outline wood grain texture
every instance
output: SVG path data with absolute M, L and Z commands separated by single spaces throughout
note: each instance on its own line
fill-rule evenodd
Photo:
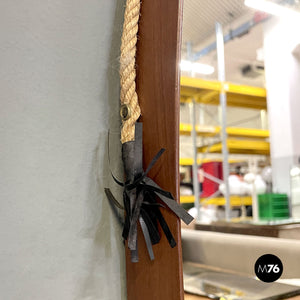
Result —
M 167 149 L 148 176 L 164 189 L 170 191 L 179 201 L 179 76 L 178 67 L 181 37 L 182 4 L 180 0 L 147 0 L 142 1 L 137 50 L 137 91 L 142 112 L 144 148 L 144 169 L 161 147 Z M 183 300 L 182 261 L 180 229 L 180 222 L 177 217 L 166 209 L 161 210 L 177 243 L 175 248 L 170 248 L 167 240 L 160 229 L 162 238 L 158 245 L 153 246 L 155 260 L 151 262 L 148 255 L 144 239 L 139 227 L 138 237 L 139 263 L 131 263 L 128 248 L 126 252 L 127 291 L 128 300 Z

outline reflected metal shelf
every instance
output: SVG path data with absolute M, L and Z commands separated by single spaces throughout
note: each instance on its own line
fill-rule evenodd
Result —
M 241 196 L 233 195 L 231 196 L 230 197 L 230 202 L 231 206 L 233 206 L 252 205 L 252 197 L 250 196 Z M 226 199 L 223 197 L 216 197 L 208 200 L 205 198 L 201 198 L 199 202 L 207 205 L 216 205 L 221 206 L 225 205 Z M 193 195 L 189 196 L 180 196 L 180 203 L 194 203 L 194 199 L 195 199 Z
M 238 137 L 249 138 L 264 139 L 269 138 L 269 130 L 257 129 L 246 128 L 232 127 L 227 127 L 226 130 L 229 138 L 230 137 Z M 221 126 L 213 126 L 197 125 L 196 127 L 196 131 L 198 136 L 207 137 L 212 137 L 217 135 L 220 134 L 221 128 Z M 192 124 L 180 123 L 180 134 L 183 135 L 191 135 L 192 129 Z
M 219 94 L 222 88 L 222 84 L 218 81 L 212 81 L 195 78 L 185 77 L 181 77 L 180 86 L 181 84 L 180 96 L 181 102 L 190 102 L 192 98 L 196 100 L 199 103 L 214 105 L 219 105 Z M 224 89 L 227 95 L 227 105 L 229 106 L 249 108 L 264 110 L 268 109 L 267 108 L 266 95 L 266 90 L 263 88 L 241 85 L 226 82 L 224 85 Z
M 228 139 L 227 141 L 227 145 L 229 153 L 234 154 L 241 154 L 264 155 L 269 155 L 270 153 L 270 143 L 266 141 L 256 140 L 244 140 L 232 139 Z M 198 152 L 201 153 L 221 153 L 222 151 L 222 144 L 221 142 L 210 145 L 206 145 L 204 146 L 198 147 Z

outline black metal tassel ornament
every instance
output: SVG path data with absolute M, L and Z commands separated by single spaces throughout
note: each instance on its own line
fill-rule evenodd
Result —
M 142 151 L 142 123 L 137 122 L 135 129 L 135 140 L 122 144 L 122 156 L 126 178 L 126 182 L 122 183 L 113 176 L 116 183 L 124 187 L 123 194 L 123 206 L 116 200 L 109 189 L 104 190 L 111 204 L 116 208 L 125 209 L 125 218 L 123 224 L 123 239 L 128 241 L 128 246 L 131 251 L 131 262 L 138 262 L 138 252 L 137 227 L 139 222 L 142 229 L 150 259 L 154 260 L 152 245 L 159 243 L 160 239 L 158 225 L 160 225 L 169 243 L 172 248 L 176 246 L 176 242 L 160 210 L 168 208 L 188 225 L 193 219 L 174 199 L 170 193 L 162 189 L 151 179 L 147 176 L 149 172 L 166 149 L 161 149 L 155 156 L 145 171 L 143 170 L 142 163 L 143 158 Z M 161 200 L 163 204 L 158 202 L 157 197 Z

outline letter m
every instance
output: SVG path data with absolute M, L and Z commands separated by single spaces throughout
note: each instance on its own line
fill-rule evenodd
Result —
M 265 270 L 267 273 L 267 265 L 263 265 L 263 268 L 260 264 L 258 267 L 258 274 L 261 270 L 262 274 Z

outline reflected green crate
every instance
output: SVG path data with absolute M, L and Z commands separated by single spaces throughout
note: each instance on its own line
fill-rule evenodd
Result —
M 289 205 L 288 198 L 286 194 L 281 194 L 269 193 L 267 194 L 262 194 L 258 195 L 258 200 L 259 218 L 262 220 L 272 220 L 285 219 L 289 218 L 290 214 L 289 209 Z

